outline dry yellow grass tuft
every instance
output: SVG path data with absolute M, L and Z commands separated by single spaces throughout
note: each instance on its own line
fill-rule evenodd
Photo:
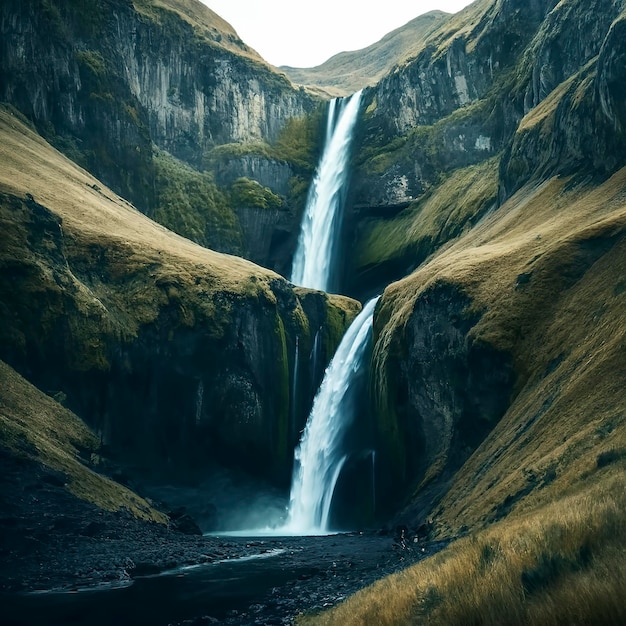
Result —
M 431 626 L 450 626 L 520 624 L 527 626 L 549 626 L 563 624 L 620 624 L 626 622 L 626 490 L 625 463 L 622 457 L 620 474 L 611 476 L 601 475 L 579 491 L 527 514 L 509 519 L 479 533 L 455 542 L 438 554 L 404 571 L 389 577 L 356 594 L 337 607 L 321 615 L 303 616 L 297 622 L 302 626 L 326 626 L 427 624 Z

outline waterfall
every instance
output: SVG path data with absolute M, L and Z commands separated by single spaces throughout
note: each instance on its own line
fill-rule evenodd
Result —
M 332 271 L 335 266 L 334 253 L 341 223 L 341 214 L 345 197 L 347 173 L 352 133 L 358 115 L 362 91 L 358 91 L 348 99 L 332 100 L 329 107 L 324 151 L 309 193 L 292 268 L 291 281 L 295 284 L 306 287 L 328 291 L 332 288 Z
M 299 336 L 296 334 L 295 343 L 294 360 L 293 369 L 291 395 L 291 424 L 292 432 L 296 432 L 297 425 L 298 407 L 299 406 L 298 399 L 298 388 L 299 366 Z
M 371 341 L 373 315 L 378 296 L 367 303 L 361 312 L 349 327 L 325 373 L 324 379 L 316 396 L 300 443 L 295 453 L 295 465 L 291 491 L 286 532 L 302 534 L 316 534 L 328 532 L 329 513 L 335 486 L 343 465 L 347 459 L 343 445 L 346 432 L 354 417 L 355 391 L 352 383 L 363 370 L 365 357 Z

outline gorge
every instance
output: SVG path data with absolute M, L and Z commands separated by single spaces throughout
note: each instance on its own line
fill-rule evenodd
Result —
M 456 15 L 430 13 L 363 51 L 308 70 L 276 70 L 240 40 L 232 27 L 195 0 L 8 0 L 0 5 L 0 492 L 0 618 L 9 623 L 97 623 L 500 624 L 618 624 L 624 621 L 626 427 L 624 387 L 626 222 L 626 7 L 622 0 L 477 0 Z M 227 538 L 221 533 L 283 524 L 297 535 L 343 530 L 343 535 Z M 318 258 L 321 278 L 304 269 L 306 258 Z

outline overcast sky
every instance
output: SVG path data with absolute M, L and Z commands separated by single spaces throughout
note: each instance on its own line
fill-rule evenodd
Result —
M 243 41 L 258 51 L 265 60 L 276 66 L 287 65 L 298 67 L 312 67 L 320 64 L 338 52 L 361 49 L 381 39 L 384 35 L 421 14 L 436 9 L 454 13 L 471 3 L 471 0 L 380 0 L 374 3 L 369 0 L 309 0 L 305 3 L 294 0 L 201 0 L 233 26 Z

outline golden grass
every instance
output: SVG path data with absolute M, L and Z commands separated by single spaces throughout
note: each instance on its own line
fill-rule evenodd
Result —
M 581 102 L 587 93 L 589 93 L 588 89 L 595 76 L 592 71 L 590 76 L 590 70 L 593 70 L 597 61 L 597 57 L 587 63 L 580 71 L 561 83 L 541 102 L 537 106 L 530 110 L 527 114 L 521 121 L 516 131 L 518 134 L 523 133 L 537 126 L 542 125 L 542 134 L 549 135 L 553 128 L 554 120 L 554 116 L 558 106 L 566 95 L 573 89 L 575 94 L 574 103 L 577 104 Z
M 626 375 L 626 172 L 625 168 L 601 184 L 579 184 L 557 177 L 538 185 L 528 185 L 409 276 L 387 288 L 378 311 L 375 353 L 377 396 L 385 401 L 385 359 L 393 358 L 393 346 L 402 345 L 405 328 L 421 295 L 436 283 L 452 284 L 469 297 L 479 321 L 469 332 L 468 341 L 487 343 L 511 355 L 518 378 L 507 413 L 454 477 L 443 499 L 432 509 L 436 536 L 454 538 L 472 528 L 475 537 L 459 541 L 434 559 L 359 594 L 334 611 L 302 622 L 316 624 L 617 624 L 626 622 L 626 529 L 625 525 Z
M 155 8 L 173 12 L 193 27 L 197 34 L 206 38 L 212 45 L 216 45 L 236 54 L 250 58 L 258 62 L 268 65 L 256 51 L 242 42 L 232 26 L 207 6 L 198 0 L 134 0 L 133 4 L 136 10 L 153 19 L 155 18 Z
M 112 255 L 121 254 L 126 268 L 133 265 L 155 267 L 155 282 L 176 282 L 188 277 L 202 276 L 215 291 L 222 290 L 243 293 L 251 289 L 251 279 L 255 290 L 262 291 L 270 299 L 274 298 L 269 285 L 278 275 L 241 258 L 219 253 L 203 248 L 155 223 L 88 173 L 53 148 L 6 108 L 0 106 L 0 161 L 4 165 L 0 170 L 0 190 L 23 198 L 28 193 L 63 220 L 62 228 L 65 235 L 79 239 L 85 247 L 91 243 L 110 249 Z
M 626 619 L 626 466 L 622 459 L 619 471 L 605 471 L 579 491 L 524 515 L 512 517 L 476 534 L 457 541 L 438 554 L 404 571 L 389 577 L 356 594 L 328 612 L 313 616 L 302 616 L 297 623 L 301 625 L 387 625 L 422 624 L 448 626 L 523 624 L 527 626 L 544 626 L 574 624 L 602 625 L 624 623 Z
M 480 319 L 470 333 L 469 341 L 485 342 L 511 354 L 519 378 L 508 412 L 457 476 L 437 512 L 443 534 L 453 535 L 464 525 L 472 528 L 498 517 L 498 508 L 508 495 L 524 492 L 531 472 L 541 484 L 543 475 L 557 473 L 550 488 L 529 491 L 531 500 L 544 493 L 554 495 L 575 481 L 602 446 L 611 444 L 591 435 L 607 420 L 615 420 L 613 437 L 623 437 L 624 421 L 621 407 L 626 405 L 626 393 L 619 374 L 625 371 L 620 355 L 626 335 L 624 297 L 619 286 L 626 269 L 626 170 L 622 170 L 598 188 L 566 188 L 567 181 L 554 179 L 540 186 L 526 188 L 412 275 L 388 288 L 381 302 L 378 337 L 375 349 L 378 395 L 385 398 L 385 363 L 392 345 L 402 341 L 403 330 L 421 293 L 438 281 L 454 284 L 469 296 Z M 528 284 L 517 286 L 518 275 L 530 276 Z
M 445 23 L 441 29 L 434 34 L 429 43 L 433 43 L 436 47 L 434 58 L 440 57 L 446 54 L 454 41 L 461 38 L 467 40 L 466 49 L 467 52 L 471 52 L 474 48 L 481 35 L 484 30 L 488 30 L 487 26 L 477 33 L 477 28 L 482 22 L 484 26 L 484 17 L 492 10 L 493 4 L 493 0 L 476 0 L 453 16 Z
M 166 524 L 168 520 L 164 514 L 155 510 L 142 498 L 127 488 L 97 473 L 85 465 L 81 458 L 93 456 L 99 447 L 98 439 L 79 418 L 30 384 L 5 363 L 0 360 L 0 442 L 18 456 L 28 457 L 64 474 L 67 480 L 65 488 L 76 497 L 88 501 L 105 510 L 116 511 L 125 508 L 139 518 Z
M 365 228 L 358 245 L 357 267 L 365 267 L 381 263 L 410 252 L 422 240 L 433 242 L 439 241 L 443 242 L 461 233 L 455 230 L 469 230 L 472 220 L 496 200 L 497 194 L 499 157 L 495 157 L 482 163 L 455 171 L 443 182 L 400 214 L 397 218 L 389 220 L 374 220 Z

